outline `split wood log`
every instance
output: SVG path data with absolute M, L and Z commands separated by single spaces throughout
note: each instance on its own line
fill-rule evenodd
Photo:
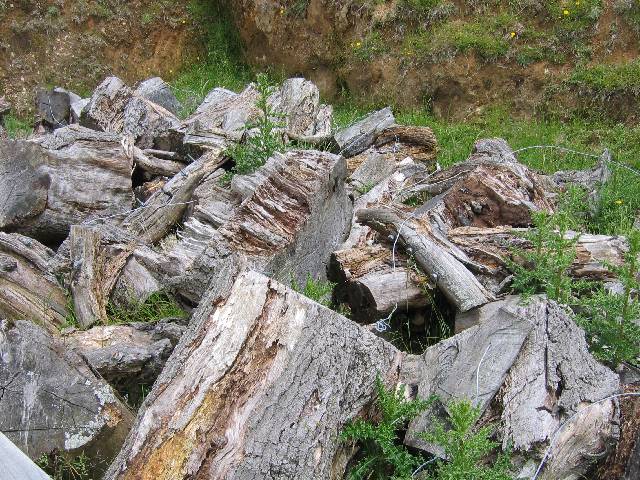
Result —
M 184 164 L 176 161 L 159 158 L 153 156 L 149 156 L 144 152 L 137 147 L 133 147 L 133 158 L 137 167 L 138 167 L 143 171 L 153 176 L 159 175 L 163 176 L 170 177 L 176 174 L 186 166 Z
M 164 80 L 159 77 L 153 77 L 141 82 L 136 88 L 134 92 L 135 95 L 142 97 L 166 109 L 174 115 L 178 115 L 178 113 L 182 107 L 181 103 L 177 99 L 173 93 L 170 86 Z
M 133 95 L 126 105 L 123 114 L 123 124 L 121 132 L 123 136 L 133 138 L 135 145 L 143 149 L 154 148 L 164 150 L 177 150 L 183 144 L 181 135 L 176 136 L 176 131 L 180 129 L 181 123 L 174 114 L 160 106 L 144 98 Z
M 274 281 L 255 272 L 246 272 L 238 278 L 227 301 L 216 308 L 212 302 L 204 302 L 195 313 L 189 332 L 184 336 L 142 407 L 135 427 L 106 476 L 109 480 L 170 478 L 174 480 L 194 478 L 259 479 L 272 476 L 290 479 L 341 479 L 353 450 L 339 440 L 339 435 L 347 422 L 365 413 L 374 397 L 374 384 L 378 374 L 386 384 L 394 383 L 402 355 L 393 346 L 345 318 Z
M 390 209 L 365 209 L 357 212 L 357 218 L 358 222 L 365 224 L 385 235 L 391 234 L 398 235 L 404 245 L 411 249 L 417 263 L 437 286 L 456 309 L 463 312 L 492 301 L 492 297 L 478 281 L 472 273 L 449 251 L 444 248 L 432 237 L 428 236 L 427 232 L 420 233 L 414 229 L 408 219 L 403 220 Z
M 83 108 L 80 119 L 80 125 L 95 130 L 117 133 L 122 133 L 124 126 L 124 111 L 133 94 L 132 90 L 120 79 L 114 76 L 109 76 L 94 91 L 87 105 Z
M 14 322 L 3 320 L 0 325 L 0 383 L 2 390 L 0 397 L 0 430 L 14 443 L 33 460 L 43 455 L 58 452 L 62 454 L 77 455 L 82 452 L 95 461 L 91 473 L 96 476 L 103 472 L 119 450 L 133 421 L 133 416 L 126 406 L 117 398 L 110 386 L 97 376 L 86 361 L 79 355 L 65 348 L 62 339 L 50 335 L 38 326 L 26 321 Z
M 436 392 L 445 404 L 452 400 L 469 399 L 486 412 L 484 417 L 501 416 L 498 431 L 504 447 L 511 446 L 515 452 L 539 462 L 547 446 L 551 449 L 546 466 L 538 478 L 551 479 L 577 478 L 585 472 L 594 458 L 616 437 L 618 419 L 616 401 L 610 397 L 619 391 L 619 380 L 617 375 L 596 361 L 590 354 L 582 331 L 562 307 L 541 297 L 535 297 L 525 306 L 512 299 L 481 307 L 492 311 L 485 321 L 430 348 L 421 357 L 409 356 L 402 366 L 401 380 L 411 389 L 417 388 L 417 396 L 424 399 Z M 419 440 L 418 433 L 432 428 L 434 408 L 410 422 L 406 439 L 409 444 L 432 451 L 434 447 Z
M 42 326 L 51 333 L 57 333 L 59 327 L 65 323 L 68 315 L 67 306 L 67 299 L 64 291 L 56 279 L 51 273 L 49 263 L 54 256 L 54 252 L 33 239 L 17 234 L 0 233 L 0 317 L 16 320 L 23 319 L 31 321 Z
M 336 251 L 331 256 L 328 272 L 328 279 L 337 284 L 334 290 L 337 303 L 347 303 L 351 310 L 353 320 L 370 323 L 387 315 L 396 309 L 400 311 L 425 307 L 431 302 L 424 290 L 434 288 L 425 277 L 419 275 L 408 267 L 405 256 L 396 251 L 394 269 L 391 250 L 381 245 L 374 245 Z
M 119 142 L 110 136 L 73 125 L 56 130 L 53 134 L 30 141 L 0 141 L 0 229 L 23 233 L 46 243 L 56 244 L 67 236 L 70 225 L 79 223 L 91 217 L 106 216 L 131 210 L 133 198 L 131 179 L 132 165 L 130 159 L 125 155 Z

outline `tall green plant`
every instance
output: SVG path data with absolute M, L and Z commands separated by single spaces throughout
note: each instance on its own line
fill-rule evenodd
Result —
M 281 152 L 285 149 L 282 139 L 277 130 L 283 126 L 279 120 L 282 116 L 272 108 L 268 100 L 276 88 L 270 84 L 267 74 L 262 73 L 257 75 L 255 86 L 259 93 L 257 104 L 260 114 L 256 121 L 247 125 L 247 129 L 250 133 L 245 143 L 238 143 L 229 148 L 226 153 L 236 162 L 231 172 L 241 174 L 248 174 L 253 172 L 262 165 L 277 152 Z

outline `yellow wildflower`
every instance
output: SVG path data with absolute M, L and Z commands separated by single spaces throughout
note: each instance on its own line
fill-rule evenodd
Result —
M 512 38 L 516 36 L 516 32 L 513 32 L 513 30 L 510 34 L 510 35 Z
M 564 11 L 563 9 L 563 14 L 566 16 L 570 14 L 569 10 L 565 9 Z
M 284 7 L 283 9 L 282 7 L 280 10 L 280 15 L 284 15 L 285 11 Z
M 355 46 L 357 47 L 355 48 L 360 48 L 362 44 L 361 43 L 359 40 L 358 42 L 356 42 Z
M 623 200 L 619 199 L 614 202 L 618 205 L 620 205 L 624 203 Z

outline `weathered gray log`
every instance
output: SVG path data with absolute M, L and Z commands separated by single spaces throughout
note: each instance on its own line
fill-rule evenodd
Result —
M 351 310 L 353 320 L 371 322 L 385 316 L 395 309 L 399 311 L 424 307 L 430 303 L 430 299 L 425 292 L 432 288 L 428 280 L 408 268 L 406 258 L 398 252 L 395 259 L 396 264 L 394 269 L 391 251 L 386 247 L 377 244 L 332 252 L 328 273 L 328 279 L 337 284 L 334 293 L 339 303 L 347 303 Z
M 490 409 L 486 416 L 501 415 L 498 430 L 504 446 L 510 445 L 516 452 L 539 462 L 548 446 L 551 450 L 544 469 L 538 478 L 551 479 L 577 478 L 585 472 L 591 462 L 617 434 L 617 415 L 616 400 L 608 398 L 619 391 L 618 376 L 595 360 L 589 353 L 583 332 L 562 307 L 541 297 L 534 297 L 527 305 L 520 305 L 512 299 L 483 307 L 490 310 L 485 321 L 430 348 L 420 357 L 411 356 L 403 363 L 401 379 L 411 388 L 417 384 L 417 396 L 424 399 L 436 392 L 446 404 L 450 400 L 469 399 L 483 409 Z M 433 449 L 418 438 L 417 433 L 430 429 L 432 412 L 426 412 L 409 424 L 407 442 L 420 448 Z
M 337 132 L 334 137 L 342 155 L 349 157 L 359 154 L 373 144 L 377 135 L 387 128 L 395 125 L 395 119 L 390 108 L 388 107 L 372 113 L 362 120 L 351 125 Z
M 73 102 L 70 106 L 71 122 L 73 124 L 79 123 L 81 118 L 82 110 L 86 107 L 90 100 L 90 98 L 85 98 Z
M 51 478 L 4 435 L 0 431 L 0 458 L 2 458 L 2 473 L 0 473 L 1 480 L 51 480 Z
M 170 86 L 163 80 L 159 77 L 153 77 L 141 82 L 134 91 L 135 94 L 148 100 L 164 108 L 173 114 L 177 115 L 182 106 L 173 93 Z
M 262 479 L 270 477 L 297 479 L 341 479 L 353 450 L 338 439 L 347 421 L 365 413 L 374 395 L 374 385 L 377 374 L 388 384 L 395 381 L 401 355 L 394 347 L 336 313 L 259 274 L 248 272 L 238 278 L 227 301 L 216 308 L 211 301 L 203 302 L 195 314 L 189 332 L 184 336 L 142 407 L 136 425 L 106 477 L 111 480 L 158 478 L 184 479 L 191 478 Z
M 117 133 L 121 133 L 124 125 L 124 112 L 127 105 L 132 97 L 133 92 L 124 82 L 115 76 L 111 76 L 106 78 L 94 91 L 87 105 L 83 108 L 80 119 L 80 124 L 91 129 Z
M 179 162 L 158 158 L 153 156 L 149 156 L 137 147 L 133 146 L 133 156 L 136 166 L 138 167 L 143 171 L 153 176 L 159 175 L 164 176 L 171 177 L 177 173 L 185 167 L 185 165 Z
M 223 101 L 237 96 L 238 94 L 230 90 L 223 88 L 219 87 L 215 87 L 208 93 L 200 105 L 196 109 L 195 113 L 201 113 L 206 110 L 213 107 L 217 104 Z
M 0 229 L 23 233 L 47 243 L 57 243 L 67 235 L 70 225 L 79 223 L 91 217 L 108 216 L 130 210 L 133 198 L 131 182 L 132 161 L 124 154 L 121 145 L 111 136 L 73 125 L 56 130 L 53 134 L 30 141 L 0 141 Z
M 590 464 L 618 434 L 618 411 L 616 399 L 606 399 L 619 392 L 620 386 L 618 376 L 595 360 L 589 352 L 583 331 L 578 327 L 564 309 L 552 302 L 548 302 L 542 316 L 528 319 L 535 322 L 535 326 L 510 370 L 499 395 L 501 410 L 501 432 L 504 446 L 511 445 L 515 451 L 528 451 L 534 446 L 543 444 L 550 445 L 551 450 L 544 469 L 538 478 L 546 480 L 577 477 L 585 473 Z
M 357 212 L 357 220 L 386 235 L 392 232 L 400 237 L 404 245 L 410 248 L 418 264 L 443 293 L 455 308 L 463 312 L 492 301 L 492 296 L 478 281 L 470 271 L 445 248 L 438 243 L 427 231 L 417 232 L 408 219 L 404 221 L 389 209 L 365 209 Z
M 52 333 L 57 332 L 59 327 L 65 323 L 68 312 L 65 292 L 51 273 L 49 263 L 54 256 L 54 252 L 33 239 L 17 234 L 8 234 L 0 232 L 0 317 L 17 320 L 26 319 L 42 326 Z
M 0 382 L 2 394 L 0 398 L 0 430 L 14 443 L 32 459 L 57 451 L 63 454 L 78 454 L 82 452 L 95 461 L 93 474 L 97 475 L 103 471 L 120 448 L 133 420 L 133 416 L 127 408 L 116 396 L 109 385 L 95 375 L 91 368 L 81 356 L 65 348 L 62 340 L 51 336 L 37 326 L 25 321 L 12 322 L 4 320 L 0 322 Z
M 160 373 L 171 353 L 184 332 L 186 327 L 175 321 L 163 320 L 152 323 L 135 323 L 127 325 L 97 326 L 85 331 L 75 331 L 64 334 L 63 339 L 66 345 L 84 356 L 92 367 L 115 388 L 131 397 L 143 385 L 151 385 Z

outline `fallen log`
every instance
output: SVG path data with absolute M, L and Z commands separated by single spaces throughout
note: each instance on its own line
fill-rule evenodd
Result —
M 342 155 L 346 157 L 352 157 L 364 151 L 373 144 L 377 135 L 385 129 L 395 125 L 395 119 L 390 108 L 388 107 L 372 113 L 360 121 L 338 131 L 334 137 Z
M 379 375 L 387 385 L 395 381 L 401 355 L 393 346 L 345 318 L 268 278 L 248 271 L 238 278 L 227 301 L 217 306 L 204 302 L 195 313 L 190 329 L 172 356 L 141 409 L 137 422 L 123 449 L 105 477 L 110 480 L 170 478 L 174 480 L 192 478 L 260 479 L 273 475 L 283 478 L 341 479 L 353 450 L 338 439 L 345 423 L 364 413 L 373 399 L 375 379 Z
M 35 240 L 18 234 L 8 234 L 0 232 L 0 317 L 17 320 L 26 319 L 42 326 L 51 333 L 57 333 L 59 327 L 64 324 L 69 313 L 67 309 L 67 299 L 65 292 L 51 272 L 49 264 L 55 253 Z
M 0 458 L 3 458 L 3 479 L 8 480 L 50 480 L 51 477 L 43 471 L 19 449 L 0 431 Z
M 427 235 L 416 231 L 407 220 L 403 220 L 396 214 L 388 209 L 372 209 L 359 210 L 356 215 L 358 222 L 367 225 L 386 236 L 392 233 L 394 238 L 397 234 L 404 245 L 409 248 L 417 263 L 448 299 L 457 309 L 463 312 L 492 301 L 492 297 L 465 266 L 448 251 Z

